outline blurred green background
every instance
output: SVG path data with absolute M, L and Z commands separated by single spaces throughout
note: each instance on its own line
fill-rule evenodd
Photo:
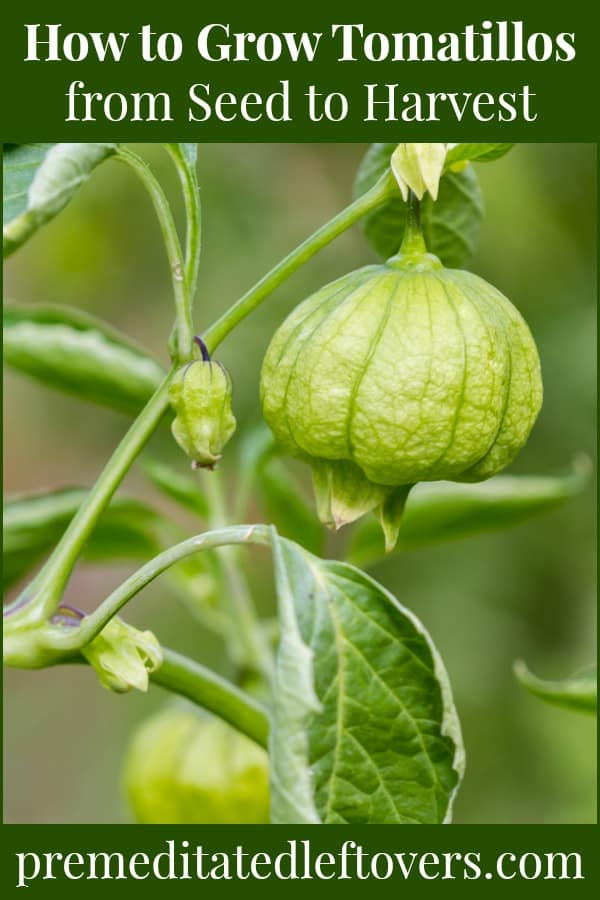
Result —
M 449 671 L 463 727 L 468 762 L 466 778 L 455 809 L 457 823 L 587 823 L 595 821 L 595 724 L 592 719 L 547 706 L 520 689 L 511 672 L 514 658 L 524 658 L 541 677 L 560 678 L 593 660 L 595 652 L 595 491 L 592 484 L 584 495 L 550 514 L 513 529 L 393 557 L 372 573 L 421 617 L 439 647 Z M 470 267 L 505 292 L 525 315 L 538 342 L 545 381 L 545 403 L 533 435 L 511 471 L 542 474 L 564 471 L 577 451 L 595 457 L 596 145 L 520 145 L 498 162 L 477 166 L 487 206 L 480 248 Z M 115 696 L 100 688 L 92 672 L 75 666 L 40 672 L 5 671 L 5 821 L 17 823 L 128 822 L 120 781 L 121 760 L 133 727 L 166 700 L 157 687 L 144 695 Z M 87 309 L 133 335 L 164 361 L 172 317 L 169 278 L 157 225 L 145 191 L 126 168 L 112 161 L 103 165 L 66 210 L 7 262 L 4 294 L 24 302 L 61 302 Z M 350 200 L 353 178 L 366 145 L 267 144 L 199 146 L 204 224 L 203 261 L 195 324 L 200 331 L 278 259 Z M 13 492 L 70 485 L 90 485 L 126 427 L 125 417 L 52 392 L 8 371 L 5 380 L 5 491 Z M 329 280 L 375 259 L 358 226 L 317 256 L 222 344 L 220 356 L 233 375 L 238 433 L 259 419 L 258 380 L 260 361 L 273 330 L 296 303 Z M 222 666 L 222 647 L 206 636 L 160 580 L 127 608 L 129 620 L 216 667 Z M 71 601 L 89 608 L 130 570 L 127 566 L 78 568 L 68 590 Z M 271 609 L 274 595 L 266 559 L 253 557 L 253 584 L 261 608 Z M 178 190 L 168 159 L 156 144 L 141 148 L 175 198 Z M 134 470 L 124 488 L 162 505 L 169 514 L 176 514 Z M 186 460 L 160 435 L 152 446 L 186 472 Z

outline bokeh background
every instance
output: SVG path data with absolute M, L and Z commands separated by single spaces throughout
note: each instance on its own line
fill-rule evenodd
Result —
M 595 723 L 591 719 L 544 705 L 521 689 L 511 673 L 514 658 L 524 658 L 541 677 L 561 678 L 595 658 L 595 489 L 592 483 L 584 494 L 554 512 L 512 529 L 393 557 L 375 568 L 374 574 L 423 619 L 444 657 L 454 689 L 468 755 L 467 775 L 455 809 L 457 823 L 587 823 L 595 821 Z M 545 405 L 528 445 L 513 466 L 512 472 L 549 474 L 565 471 L 578 451 L 595 458 L 596 146 L 589 144 L 520 145 L 498 162 L 477 166 L 487 206 L 480 247 L 471 267 L 508 295 L 525 315 L 539 344 L 545 383 Z M 77 666 L 39 672 L 6 671 L 4 716 L 5 820 L 16 823 L 129 822 L 120 776 L 123 754 L 135 725 L 165 702 L 157 687 L 145 695 L 114 696 L 100 688 L 92 672 Z M 110 161 L 102 166 L 69 207 L 6 264 L 5 295 L 27 302 L 61 302 L 88 310 L 135 336 L 163 361 L 172 320 L 169 280 L 157 225 L 143 189 L 126 167 Z M 204 250 L 196 322 L 200 330 L 292 247 L 349 201 L 353 179 L 365 144 L 226 144 L 200 146 L 199 166 L 204 218 Z M 58 394 L 8 371 L 5 380 L 5 489 L 8 493 L 69 485 L 90 485 L 126 427 L 125 417 Z M 258 372 L 270 335 L 294 304 L 327 281 L 375 259 L 358 226 L 323 251 L 224 342 L 219 356 L 233 374 L 238 433 L 259 420 Z M 153 629 L 166 642 L 220 668 L 223 653 L 159 581 L 129 606 L 127 617 L 135 624 Z M 122 565 L 78 568 L 68 592 L 72 601 L 91 607 L 130 570 Z M 176 198 L 177 188 L 168 158 L 156 144 L 140 148 Z M 264 610 L 273 605 L 273 589 L 267 564 L 258 559 L 252 584 Z M 134 470 L 125 483 L 126 491 L 163 505 L 168 515 L 177 515 Z M 163 437 L 153 447 L 185 472 L 187 463 Z

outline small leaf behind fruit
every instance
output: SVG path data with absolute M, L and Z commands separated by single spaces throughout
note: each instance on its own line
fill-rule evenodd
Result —
M 83 399 L 130 414 L 136 414 L 150 398 L 164 377 L 164 371 L 160 365 L 135 344 L 105 323 L 72 307 L 49 305 L 23 305 L 8 303 L 4 306 L 3 329 L 5 362 L 14 368 L 52 387 L 65 391 Z
M 518 660 L 515 664 L 515 674 L 520 683 L 531 693 L 550 704 L 570 710 L 592 714 L 597 714 L 597 671 L 596 666 L 591 666 L 575 674 L 569 678 L 559 681 L 549 681 L 543 680 L 532 674 L 524 662 Z
M 451 166 L 464 161 L 483 162 L 488 162 L 493 161 L 503 156 L 512 149 L 514 143 L 499 143 L 495 144 L 485 143 L 460 143 L 449 149 L 446 158 L 446 167 Z
M 472 167 L 468 165 L 462 172 L 445 172 L 440 181 L 437 201 L 427 194 L 421 203 L 421 219 L 428 250 L 440 258 L 445 266 L 461 268 L 471 257 L 477 246 L 483 214 L 483 203 L 476 175 Z M 377 253 L 384 258 L 388 258 L 399 250 L 406 222 L 407 208 L 399 191 L 396 196 L 364 219 L 365 234 Z M 355 184 L 355 195 L 359 196 L 373 186 L 390 164 L 390 158 L 397 145 L 389 143 L 372 145 L 360 165 Z
M 324 824 L 429 824 L 450 821 L 453 798 L 465 767 L 462 740 L 447 676 L 437 651 L 422 624 L 389 593 L 361 571 L 344 563 L 319 560 L 297 545 L 274 534 L 273 538 L 282 641 L 278 652 L 271 731 L 272 821 L 281 824 L 319 821 Z
M 570 473 L 558 477 L 501 475 L 479 484 L 463 484 L 447 482 L 422 483 L 413 488 L 407 501 L 395 550 L 408 550 L 440 542 L 462 538 L 489 531 L 514 526 L 536 515 L 552 509 L 582 492 L 588 478 L 589 462 L 583 459 L 577 461 Z M 369 565 L 386 555 L 380 527 L 375 520 L 364 519 L 355 530 L 350 543 L 347 559 L 358 565 Z
M 301 488 L 288 468 L 285 468 L 279 460 L 274 459 L 267 462 L 259 476 L 259 488 L 263 495 L 269 518 L 283 536 L 299 542 L 312 553 L 322 553 L 325 542 L 325 530 L 315 515 L 313 508 L 304 499 Z
M 54 144 L 33 143 L 8 145 L 3 151 L 3 248 L 4 256 L 11 254 L 40 227 L 62 210 L 97 165 L 116 151 L 118 145 L 113 143 L 58 143 Z

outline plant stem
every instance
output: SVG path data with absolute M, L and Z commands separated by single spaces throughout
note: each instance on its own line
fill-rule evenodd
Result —
M 225 585 L 223 604 L 227 609 L 228 642 L 231 648 L 231 655 L 234 662 L 241 666 L 246 666 L 268 677 L 272 674 L 272 658 L 271 649 L 262 632 L 245 576 L 241 568 L 238 547 L 226 546 L 219 553 Z M 203 480 L 210 508 L 210 529 L 224 529 L 227 525 L 227 516 L 219 473 L 207 472 Z
M 173 160 L 180 180 L 184 200 L 186 215 L 185 272 L 186 290 L 191 311 L 196 290 L 201 252 L 201 210 L 199 189 L 195 167 L 184 156 L 178 144 L 167 144 L 166 148 Z
M 421 232 L 421 204 L 415 193 L 410 189 L 407 202 L 407 221 L 406 228 L 408 232 Z
M 198 535 L 177 544 L 159 554 L 134 573 L 120 585 L 76 628 L 63 629 L 57 628 L 48 629 L 47 646 L 57 649 L 72 651 L 80 648 L 94 639 L 111 619 L 120 611 L 123 606 L 152 581 L 176 563 L 198 551 L 232 544 L 257 544 L 268 545 L 270 541 L 269 527 L 262 525 L 236 525 Z
M 268 716 L 263 707 L 253 698 L 205 667 L 167 648 L 163 648 L 163 661 L 160 667 L 150 676 L 153 683 L 190 700 L 220 717 L 260 745 L 266 748 L 269 728 Z
M 235 327 L 255 309 L 285 280 L 310 259 L 321 249 L 375 208 L 383 203 L 398 190 L 391 173 L 387 171 L 371 189 L 343 210 L 309 237 L 274 267 L 248 291 L 222 316 L 204 332 L 203 339 L 211 353 Z
M 128 148 L 121 146 L 118 151 L 118 158 L 129 165 L 142 181 L 152 200 L 162 231 L 169 262 L 175 305 L 176 317 L 172 353 L 174 361 L 181 365 L 189 361 L 193 355 L 193 344 L 194 332 L 191 311 L 191 305 L 185 268 L 185 263 L 169 203 L 160 184 L 144 160 Z
M 14 613 L 24 625 L 37 622 L 49 616 L 55 611 L 77 559 L 97 520 L 135 459 L 159 423 L 168 406 L 168 385 L 172 376 L 171 372 L 134 423 L 109 461 L 88 497 L 82 505 L 42 570 L 13 605 Z M 193 355 L 193 327 L 191 313 L 191 300 L 197 277 L 200 252 L 200 210 L 195 172 L 180 155 L 173 154 L 183 187 L 188 223 L 186 242 L 185 273 L 181 246 L 168 201 L 161 186 L 145 162 L 127 147 L 120 147 L 118 157 L 135 171 L 150 194 L 161 228 L 169 261 L 176 309 L 174 362 L 181 363 L 188 361 Z
M 407 201 L 407 218 L 400 248 L 397 254 L 391 259 L 390 264 L 395 264 L 402 268 L 407 264 L 427 254 L 427 249 L 421 225 L 421 204 L 414 192 L 410 189 Z
M 168 387 L 172 373 L 170 372 L 128 431 L 118 446 L 41 571 L 25 590 L 25 595 L 31 600 L 17 614 L 28 622 L 46 620 L 57 608 L 72 570 L 83 547 L 98 519 L 136 458 L 158 425 L 168 407 Z M 22 606 L 23 596 L 15 602 L 15 608 Z

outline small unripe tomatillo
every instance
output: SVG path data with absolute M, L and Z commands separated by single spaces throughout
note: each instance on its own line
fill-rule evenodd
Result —
M 126 794 L 137 821 L 143 824 L 266 824 L 269 820 L 268 758 L 265 750 L 218 718 L 200 713 L 192 708 L 176 706 L 166 709 L 144 722 L 136 732 L 127 753 L 124 771 L 124 785 Z
M 235 431 L 236 421 L 231 409 L 231 379 L 223 365 L 211 359 L 205 346 L 201 339 L 195 338 L 203 357 L 187 364 L 176 372 L 169 388 L 169 398 L 176 415 L 172 425 L 172 432 L 177 442 L 191 459 L 193 468 L 214 468 L 221 457 L 223 448 Z

